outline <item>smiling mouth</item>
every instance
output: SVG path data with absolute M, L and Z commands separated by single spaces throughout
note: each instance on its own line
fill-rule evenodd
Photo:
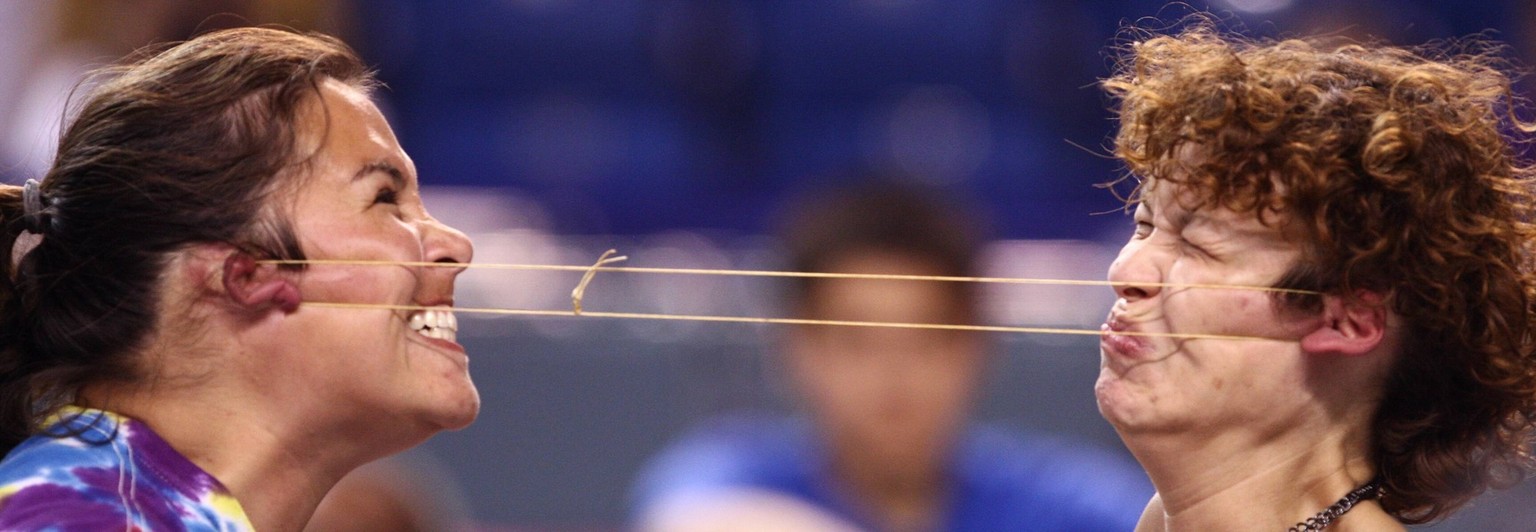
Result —
M 443 306 L 414 312 L 408 318 L 409 327 L 418 334 L 429 338 L 456 342 L 458 323 L 456 318 L 450 307 Z

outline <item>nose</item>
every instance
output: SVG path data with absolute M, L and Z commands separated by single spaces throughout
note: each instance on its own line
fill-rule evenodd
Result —
M 433 218 L 428 218 L 423 221 L 422 235 L 426 261 L 440 263 L 465 265 L 471 262 L 473 254 L 473 244 L 466 234 Z M 433 268 L 433 270 L 443 270 L 456 275 L 464 270 L 464 266 L 454 268 Z
M 1137 240 L 1126 244 L 1109 268 L 1108 277 L 1119 297 L 1128 301 L 1132 301 L 1154 297 L 1160 292 L 1160 284 L 1163 280 L 1162 263 L 1159 259 L 1157 249 L 1145 240 Z

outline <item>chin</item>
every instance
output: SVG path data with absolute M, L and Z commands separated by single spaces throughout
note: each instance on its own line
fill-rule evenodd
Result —
M 1138 401 L 1128 388 L 1128 384 L 1119 376 L 1106 369 L 1101 372 L 1094 389 L 1098 409 L 1102 417 L 1117 429 L 1123 429 L 1130 425 L 1134 425 L 1133 421 L 1138 417 L 1137 413 L 1144 405 L 1144 401 Z
M 438 425 L 443 430 L 454 431 L 462 429 L 468 426 L 477 418 L 481 403 L 477 392 L 471 385 L 468 396 L 462 399 L 452 408 L 442 414 Z
M 1207 432 L 1211 430 L 1206 421 L 1190 416 L 1187 411 L 1182 411 L 1175 405 L 1166 403 L 1162 405 L 1146 396 L 1129 393 L 1123 382 L 1113 382 L 1106 385 L 1102 384 L 1095 389 L 1099 413 L 1129 445 L 1132 437 L 1160 435 L 1165 436 L 1197 431 Z
M 438 432 L 459 430 L 468 426 L 477 418 L 481 404 L 479 395 L 473 384 L 466 383 L 447 390 L 439 390 L 425 402 L 415 402 L 410 406 L 405 406 L 408 410 L 407 416 L 414 420 L 417 430 L 424 432 L 418 436 L 424 439 Z

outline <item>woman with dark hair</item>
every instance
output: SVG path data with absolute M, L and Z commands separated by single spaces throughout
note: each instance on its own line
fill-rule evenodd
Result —
M 0 249 L 12 250 L 0 279 L 0 445 L 10 452 L 0 464 L 0 529 L 21 529 L 298 530 L 333 483 L 361 464 L 415 445 L 440 430 L 464 427 L 477 415 L 479 403 L 451 310 L 456 267 L 283 266 L 270 260 L 343 259 L 460 264 L 470 261 L 471 244 L 463 234 L 432 219 L 422 205 L 412 164 L 369 97 L 372 75 L 345 45 L 329 37 L 263 29 L 236 29 L 205 35 L 115 69 L 94 89 L 65 131 L 54 164 L 40 183 L 0 189 Z M 305 305 L 304 301 L 382 304 L 430 309 L 422 311 L 344 309 Z
M 1104 326 L 1097 403 L 1158 488 L 1137 530 L 1394 530 L 1443 518 L 1488 488 L 1509 487 L 1530 473 L 1536 418 L 1536 348 L 1533 344 L 1533 296 L 1536 292 L 1534 170 L 1520 159 L 1515 130 L 1530 130 L 1509 109 L 1518 102 L 1492 56 L 1474 47 L 1448 51 L 1297 40 L 1266 42 L 1227 36 L 1202 23 L 1177 35 L 1150 36 L 1132 45 L 1128 59 L 1106 85 L 1120 103 L 1116 153 L 1142 180 L 1135 195 L 1135 231 L 1108 272 L 1118 297 Z M 1170 334 L 1240 335 L 1249 339 L 1155 337 Z

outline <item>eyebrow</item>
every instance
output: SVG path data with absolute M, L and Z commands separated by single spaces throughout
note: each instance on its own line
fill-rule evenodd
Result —
M 389 176 L 397 188 L 404 188 L 406 181 L 403 172 L 395 166 L 385 161 L 375 161 L 364 166 L 353 176 L 352 180 L 356 181 L 374 173 L 383 173 Z

